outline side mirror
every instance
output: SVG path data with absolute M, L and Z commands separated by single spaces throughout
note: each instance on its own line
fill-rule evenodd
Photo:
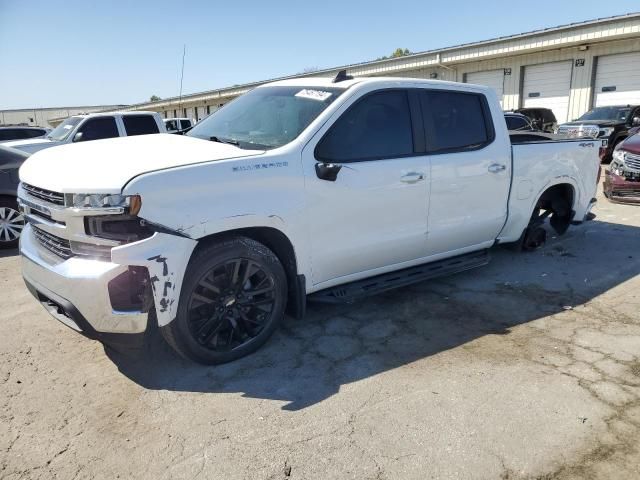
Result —
M 83 133 L 81 132 L 77 132 L 74 136 L 72 141 L 75 142 L 77 142 L 82 141 Z
M 633 127 L 640 126 L 640 117 L 634 117 L 632 121 L 632 125 Z

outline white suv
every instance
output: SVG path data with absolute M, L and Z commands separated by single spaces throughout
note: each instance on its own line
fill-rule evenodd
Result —
M 4 146 L 15 148 L 31 154 L 37 151 L 59 145 L 101 139 L 160 133 L 166 133 L 165 125 L 160 115 L 156 112 L 135 111 L 131 112 L 105 112 L 71 116 L 65 120 L 47 135 L 43 138 L 5 142 Z

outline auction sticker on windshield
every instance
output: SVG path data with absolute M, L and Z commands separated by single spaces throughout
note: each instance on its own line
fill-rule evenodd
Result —
M 324 101 L 329 98 L 332 94 L 331 92 L 309 89 L 304 89 L 295 94 L 296 98 L 297 97 L 305 98 L 320 101 Z

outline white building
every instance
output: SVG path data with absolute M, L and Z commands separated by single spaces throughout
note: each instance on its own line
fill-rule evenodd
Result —
M 55 121 L 51 124 L 49 120 L 63 118 L 82 113 L 87 113 L 106 110 L 120 110 L 126 105 L 94 105 L 92 106 L 85 106 L 63 107 L 41 108 L 12 109 L 0 110 L 0 126 L 7 125 L 20 125 L 37 126 L 50 128 L 60 123 Z
M 340 69 L 347 69 L 351 76 L 396 76 L 439 79 L 482 84 L 493 87 L 501 99 L 504 110 L 535 106 L 541 106 L 553 109 L 559 123 L 578 117 L 594 106 L 618 104 L 640 104 L 640 13 L 624 15 L 571 24 L 473 43 L 407 55 L 402 57 L 343 66 L 285 78 L 312 76 L 334 76 Z M 203 92 L 129 106 L 129 110 L 155 110 L 167 117 L 183 116 L 201 119 L 235 97 L 266 81 Z

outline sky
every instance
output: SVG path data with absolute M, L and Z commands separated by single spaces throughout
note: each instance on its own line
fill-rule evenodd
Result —
M 430 2 L 426 0 L 307 1 L 271 0 L 218 1 L 142 0 L 78 1 L 0 0 L 0 109 L 136 103 L 147 101 L 150 96 L 170 97 L 179 95 L 183 44 L 186 48 L 183 93 L 191 93 L 298 73 L 310 68 L 327 68 L 370 60 L 389 54 L 398 47 L 417 52 L 482 40 L 570 23 L 640 11 L 639 0 L 618 0 L 610 3 L 591 0 L 480 1 L 464 0 Z

